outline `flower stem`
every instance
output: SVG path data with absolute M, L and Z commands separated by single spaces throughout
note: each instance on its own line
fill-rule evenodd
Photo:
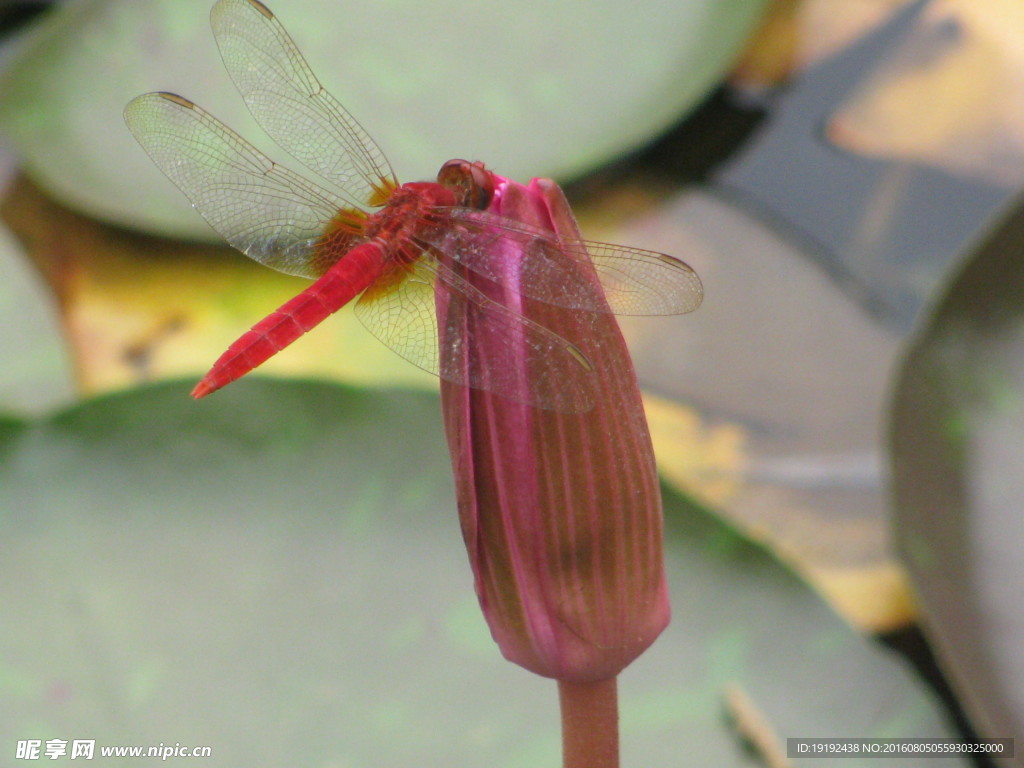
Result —
M 618 768 L 619 762 L 617 679 L 613 678 L 591 683 L 558 682 L 561 713 L 563 749 L 563 768 Z

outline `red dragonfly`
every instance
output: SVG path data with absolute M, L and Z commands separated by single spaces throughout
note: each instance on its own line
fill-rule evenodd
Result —
M 521 390 L 512 371 L 505 382 L 491 364 L 489 376 L 446 370 L 439 349 L 434 297 L 439 288 L 458 295 L 479 326 L 498 331 L 487 338 L 509 338 L 507 350 L 488 348 L 488 354 L 508 357 L 510 372 L 527 356 L 529 366 L 545 371 L 530 394 L 530 405 L 565 410 L 565 391 L 581 387 L 595 371 L 576 345 L 487 296 L 458 273 L 467 271 L 498 283 L 505 280 L 510 246 L 518 259 L 516 294 L 572 310 L 611 311 L 621 314 L 676 314 L 694 310 L 702 301 L 702 286 L 695 272 L 680 260 L 657 252 L 571 239 L 486 211 L 495 178 L 482 164 L 456 160 L 445 163 L 436 181 L 399 184 L 384 154 L 357 121 L 322 86 L 279 21 L 259 0 L 219 0 L 211 11 L 211 25 L 226 68 L 257 122 L 281 147 L 327 183 L 316 183 L 275 163 L 211 115 L 181 96 L 163 92 L 142 94 L 127 105 L 124 116 L 131 131 L 159 168 L 177 185 L 207 222 L 233 246 L 262 265 L 316 281 L 232 343 L 191 393 L 201 398 L 249 372 L 359 295 L 354 312 L 371 332 L 409 362 L 450 380 L 507 395 Z M 581 259 L 593 268 L 605 289 L 603 298 L 578 277 Z

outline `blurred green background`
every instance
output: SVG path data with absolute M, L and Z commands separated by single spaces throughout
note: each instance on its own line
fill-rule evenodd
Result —
M 1019 609 L 1021 528 L 1019 218 L 1015 199 L 1024 177 L 1024 12 L 1015 0 L 689 0 L 671 3 L 336 4 L 315 0 L 284 0 L 272 6 L 323 81 L 384 148 L 403 181 L 431 177 L 450 156 L 477 159 L 518 180 L 550 175 L 566 185 L 587 236 L 673 253 L 695 266 L 705 283 L 706 303 L 694 316 L 623 321 L 644 390 L 666 493 L 668 565 L 675 617 L 669 631 L 621 677 L 624 765 L 782 765 L 786 737 L 1018 736 L 1024 716 Z M 176 90 L 204 106 L 277 159 L 289 162 L 254 126 L 220 64 L 202 2 L 78 0 L 33 16 L 25 4 L 1 9 L 0 133 L 5 136 L 0 375 L 0 707 L 8 762 L 19 739 L 96 738 L 100 744 L 210 744 L 215 765 L 557 765 L 555 686 L 502 661 L 478 611 L 458 530 L 433 380 L 376 343 L 345 309 L 252 376 L 197 404 L 186 393 L 228 343 L 306 284 L 258 267 L 223 246 L 132 140 L 119 115 L 129 99 L 147 90 Z M 917 758 L 900 765 L 955 765 L 957 760 Z

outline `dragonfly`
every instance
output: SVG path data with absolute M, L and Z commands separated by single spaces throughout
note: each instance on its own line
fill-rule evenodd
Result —
M 258 125 L 287 153 L 313 173 L 317 180 L 280 166 L 194 102 L 171 92 L 151 92 L 133 99 L 123 112 L 129 129 L 153 161 L 227 242 L 261 265 L 315 281 L 232 343 L 191 392 L 198 399 L 242 377 L 353 300 L 355 314 L 374 336 L 410 362 L 447 380 L 523 400 L 520 370 L 542 371 L 527 393 L 530 406 L 571 411 L 565 392 L 586 390 L 588 378 L 599 375 L 578 345 L 525 316 L 520 305 L 494 300 L 479 284 L 507 282 L 509 253 L 516 259 L 514 291 L 523 297 L 572 311 L 649 315 L 686 313 L 700 305 L 704 290 L 694 270 L 677 258 L 653 251 L 576 239 L 488 211 L 498 178 L 481 163 L 454 159 L 443 164 L 435 181 L 400 184 L 382 150 L 336 98 L 326 91 L 277 17 L 258 0 L 218 0 L 211 10 L 211 27 L 225 67 Z M 473 315 L 474 327 L 487 329 L 489 363 L 487 373 L 445 363 L 456 356 L 439 349 L 436 292 L 445 290 Z M 596 274 L 602 289 L 595 292 L 583 275 Z

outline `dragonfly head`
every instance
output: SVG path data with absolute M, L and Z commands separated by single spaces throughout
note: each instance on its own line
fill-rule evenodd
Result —
M 485 209 L 490 203 L 495 191 L 494 175 L 479 161 L 473 162 L 457 159 L 452 159 L 443 164 L 436 178 L 439 184 L 451 190 L 455 195 L 459 205 L 479 210 Z

